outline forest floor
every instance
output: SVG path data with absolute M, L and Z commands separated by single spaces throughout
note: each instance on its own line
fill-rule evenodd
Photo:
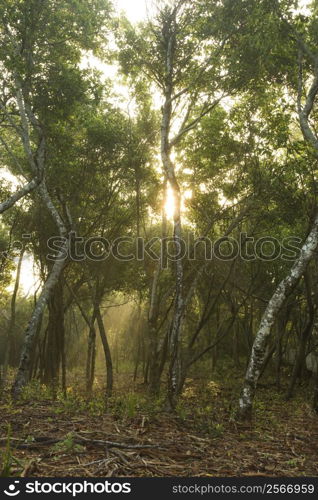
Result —
M 307 391 L 300 387 L 291 401 L 284 401 L 284 391 L 279 392 L 270 385 L 261 387 L 258 391 L 253 423 L 235 423 L 231 417 L 237 400 L 238 386 L 233 389 L 227 381 L 215 381 L 189 380 L 175 415 L 171 415 L 160 411 L 161 400 L 154 404 L 148 400 L 140 383 L 136 388 L 135 392 L 124 390 L 111 400 L 106 410 L 102 398 L 98 393 L 90 402 L 69 387 L 66 400 L 60 396 L 54 401 L 48 399 L 47 390 L 41 386 L 31 386 L 26 392 L 22 401 L 14 405 L 8 399 L 0 404 L 0 438 L 3 475 L 36 477 L 167 476 L 318 476 L 318 417 L 312 410 L 304 395 Z

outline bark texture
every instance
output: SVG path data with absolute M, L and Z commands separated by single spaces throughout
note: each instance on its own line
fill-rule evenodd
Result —
M 239 401 L 239 417 L 246 419 L 251 418 L 253 401 L 257 382 L 260 375 L 263 363 L 266 355 L 265 350 L 272 328 L 285 301 L 288 294 L 292 289 L 300 278 L 304 273 L 308 264 L 315 254 L 318 244 L 318 212 L 317 212 L 308 235 L 302 247 L 300 255 L 292 267 L 287 277 L 283 279 L 276 289 L 268 304 L 264 313 L 257 333 L 254 341 L 242 391 Z M 313 61 L 310 61 L 313 67 L 313 79 L 308 93 L 304 92 L 303 71 L 303 51 L 300 47 L 299 55 L 298 96 L 297 104 L 299 124 L 305 141 L 315 150 L 318 157 L 318 139 L 309 122 L 309 117 L 312 111 L 318 91 L 318 57 L 315 57 Z M 304 93 L 306 96 L 303 104 L 303 97 Z
M 301 250 L 301 254 L 294 264 L 288 276 L 282 280 L 276 289 L 267 306 L 263 316 L 253 345 L 249 363 L 246 374 L 242 392 L 239 402 L 239 415 L 243 418 L 250 418 L 255 391 L 257 383 L 262 367 L 265 358 L 267 341 L 278 314 L 286 299 L 288 294 L 296 284 L 306 269 L 308 263 L 313 257 L 318 244 L 318 213 L 317 213 L 311 230 Z

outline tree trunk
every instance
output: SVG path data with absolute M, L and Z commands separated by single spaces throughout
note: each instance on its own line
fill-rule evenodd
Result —
M 274 323 L 280 310 L 286 299 L 287 295 L 292 289 L 305 271 L 308 264 L 314 256 L 318 243 L 318 213 L 316 213 L 310 232 L 305 241 L 302 247 L 300 255 L 292 267 L 287 277 L 281 281 L 269 302 L 263 316 L 253 345 L 249 363 L 241 396 L 239 400 L 239 416 L 242 418 L 251 418 L 252 407 L 255 391 L 261 368 L 264 359 L 266 343 Z M 300 53 L 299 62 L 297 111 L 300 127 L 305 141 L 316 151 L 316 156 L 318 156 L 318 139 L 315 132 L 312 128 L 309 119 L 314 106 L 315 99 L 318 93 L 318 66 L 315 60 L 314 73 L 314 77 L 309 90 L 305 96 L 305 104 L 303 105 L 304 84 L 303 83 L 303 54 Z
M 173 231 L 173 237 L 176 255 L 175 259 L 175 304 L 169 339 L 170 355 L 167 401 L 167 409 L 172 410 L 176 407 L 180 373 L 180 333 L 182 318 L 184 311 L 183 284 L 183 267 L 182 244 L 181 203 L 181 191 L 175 173 L 175 167 L 171 159 L 171 154 L 172 146 L 170 142 L 170 136 L 172 109 L 173 83 L 173 70 L 175 42 L 174 20 L 172 18 L 170 27 L 171 31 L 167 40 L 166 59 L 166 81 L 164 93 L 165 101 L 163 106 L 161 130 L 161 158 L 164 174 L 171 187 L 174 200 Z
M 260 372 L 259 379 L 263 376 L 266 370 L 266 369 L 270 362 L 275 352 L 277 347 L 275 343 L 268 349 L 268 351 L 264 359 L 264 361 Z
M 306 348 L 314 326 L 316 313 L 316 309 L 313 303 L 312 296 L 312 281 L 309 272 L 306 272 L 304 276 L 305 285 L 306 289 L 306 293 L 308 308 L 308 317 L 305 328 L 301 332 L 298 350 L 295 360 L 292 374 L 288 389 L 286 396 L 286 399 L 290 399 L 292 396 L 296 382 L 298 377 L 301 378 L 301 373 L 302 369 L 306 364 Z
M 86 374 L 86 392 L 88 396 L 92 394 L 94 383 L 95 374 L 96 356 L 96 332 L 95 327 L 89 328 L 89 333 L 87 353 Z
M 15 399 L 19 396 L 23 388 L 29 381 L 30 362 L 34 339 L 39 325 L 42 319 L 43 312 L 52 292 L 58 281 L 65 265 L 65 254 L 68 250 L 68 240 L 66 240 L 61 251 L 58 256 L 48 277 L 44 285 L 26 330 L 24 344 L 22 350 L 19 368 L 12 389 L 12 394 Z
M 239 414 L 240 418 L 251 418 L 252 406 L 257 383 L 264 360 L 266 344 L 278 314 L 285 301 L 287 296 L 296 284 L 306 269 L 309 262 L 313 257 L 318 244 L 318 212 L 313 223 L 312 228 L 301 249 L 301 254 L 292 267 L 287 277 L 283 279 L 276 289 L 268 304 L 261 320 L 260 326 L 255 338 L 249 363 L 246 374 L 242 392 L 239 402 Z
M 317 413 L 318 413 L 318 363 L 316 363 L 316 370 L 314 378 L 314 389 L 312 405 L 313 410 Z
M 104 324 L 99 305 L 97 305 L 95 309 L 96 311 L 96 316 L 103 347 L 105 359 L 106 367 L 107 380 L 106 381 L 106 398 L 111 397 L 113 388 L 113 367 L 111 353 Z
M 18 261 L 16 274 L 16 278 L 13 293 L 11 299 L 11 314 L 7 332 L 6 346 L 5 351 L 3 367 L 3 372 L 2 376 L 1 385 L 4 388 L 6 384 L 8 368 L 10 359 L 10 356 L 12 352 L 12 345 L 15 327 L 16 319 L 16 301 L 20 283 L 21 268 L 25 251 L 24 246 L 21 250 Z
M 137 341 L 137 350 L 135 360 L 134 373 L 133 377 L 133 381 L 136 382 L 138 376 L 138 372 L 140 360 L 141 348 L 141 341 L 140 336 L 138 336 Z
M 92 392 L 95 373 L 96 344 L 96 332 L 94 324 L 95 324 L 96 316 L 95 311 L 93 311 L 92 316 L 90 320 L 85 314 L 84 318 L 89 328 L 88 337 L 87 353 L 86 366 L 86 392 L 89 396 Z
M 286 396 L 287 400 L 291 399 L 293 394 L 294 390 L 298 377 L 300 378 L 301 374 L 301 370 L 306 363 L 306 350 L 307 344 L 313 329 L 314 317 L 309 317 L 307 324 L 302 333 L 299 343 L 298 349 L 294 363 L 293 368 L 292 375 L 289 384 Z
M 154 397 L 158 396 L 160 389 L 160 352 L 158 352 L 158 333 L 156 325 L 148 322 L 149 328 L 148 327 L 149 335 L 149 365 L 148 380 L 149 384 L 148 389 L 150 396 Z
M 282 337 L 281 332 L 278 332 L 276 340 L 276 364 L 275 368 L 276 374 L 276 385 L 279 390 L 281 386 L 281 375 L 282 355 Z
M 29 379 L 31 380 L 36 377 L 38 373 L 40 370 L 41 352 L 41 348 L 40 335 L 42 327 L 42 319 L 38 326 L 36 334 L 34 340 L 34 348 L 31 357 L 30 362 Z
M 47 337 L 47 341 L 45 357 L 43 381 L 52 388 L 54 397 L 56 397 L 59 381 L 59 372 L 62 365 L 62 388 L 65 393 L 65 369 L 64 340 L 65 333 L 64 322 L 63 284 L 61 280 L 62 274 L 54 288 L 48 301 L 48 307 L 49 315 Z

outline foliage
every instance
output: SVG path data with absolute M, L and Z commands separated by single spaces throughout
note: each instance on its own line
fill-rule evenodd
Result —
M 288 275 L 313 224 L 317 211 L 317 152 L 305 134 L 301 118 L 309 116 L 314 137 L 317 133 L 316 87 L 309 88 L 317 75 L 317 0 L 308 6 L 309 15 L 301 12 L 297 0 L 159 1 L 150 18 L 134 26 L 123 16 L 117 18 L 109 0 L 0 0 L 0 69 L 3 76 L 0 92 L 0 151 L 3 180 L 0 189 L 1 200 L 8 200 L 18 186 L 36 179 L 36 187 L 2 214 L 0 233 L 0 373 L 6 372 L 0 394 L 13 416 L 14 411 L 6 383 L 23 371 L 24 381 L 19 403 L 36 405 L 46 400 L 52 407 L 52 418 L 71 418 L 83 413 L 94 420 L 106 416 L 128 423 L 141 418 L 143 428 L 167 407 L 167 389 L 176 381 L 176 420 L 183 426 L 191 425 L 214 439 L 222 439 L 235 412 L 240 387 L 263 313 L 279 284 Z M 270 407 L 283 404 L 282 387 L 291 397 L 301 382 L 307 387 L 299 401 L 316 399 L 318 379 L 308 384 L 308 354 L 317 360 L 318 261 L 316 253 L 283 301 L 261 355 L 265 358 L 259 380 L 268 375 L 275 388 L 271 397 L 255 397 L 256 432 L 261 432 L 267 418 L 272 429 L 278 432 L 280 425 Z M 27 297 L 17 277 L 17 262 L 22 242 L 28 259 L 37 264 L 39 290 Z M 65 237 L 70 251 L 58 276 L 54 276 L 54 254 Z M 161 259 L 176 248 L 177 234 L 184 236 L 187 252 L 182 261 L 182 277 L 178 258 Z M 82 452 L 71 434 L 51 449 L 60 454 Z M 14 461 L 9 438 L 3 457 L 3 475 L 11 475 Z M 223 244 L 223 251 L 239 250 L 233 257 L 223 257 L 201 244 Z M 168 212 L 169 198 L 182 201 L 179 215 L 176 204 Z M 54 279 L 55 283 L 46 298 L 38 300 Z M 114 79 L 102 73 L 104 67 L 117 73 Z M 126 258 L 113 251 L 119 241 Z M 312 96 L 312 110 L 300 110 Z M 216 416 L 220 406 L 226 416 L 222 422 Z M 41 306 L 37 324 L 29 321 Z M 140 258 L 140 248 L 145 243 L 147 252 Z M 289 467 L 297 467 L 297 462 L 287 461 Z M 152 252 L 164 251 L 154 259 Z M 178 335 L 173 334 L 178 318 Z M 275 254 L 269 255 L 273 241 Z

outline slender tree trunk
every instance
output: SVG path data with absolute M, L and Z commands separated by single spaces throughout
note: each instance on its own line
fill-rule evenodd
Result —
M 168 403 L 169 409 L 174 409 L 176 405 L 177 401 L 180 372 L 181 368 L 180 349 L 180 342 L 181 324 L 184 311 L 183 282 L 183 269 L 182 254 L 176 261 L 176 281 L 175 304 L 174 314 L 170 334 L 170 350 L 171 358 L 169 368 L 168 391 Z M 176 252 L 180 252 L 179 244 L 181 245 L 182 238 L 181 217 L 181 197 L 180 192 L 176 187 L 174 187 L 176 194 L 175 199 L 174 236 Z
M 287 400 L 291 399 L 292 397 L 297 380 L 301 375 L 301 369 L 305 366 L 306 362 L 306 350 L 307 344 L 313 329 L 314 317 L 309 317 L 307 324 L 302 333 L 299 343 L 298 349 L 294 363 L 292 373 L 287 392 L 286 397 Z
M 56 225 L 60 236 L 65 238 L 64 242 L 40 295 L 33 312 L 25 333 L 25 338 L 22 350 L 19 368 L 12 389 L 12 394 L 14 398 L 18 397 L 22 389 L 29 379 L 30 365 L 31 355 L 34 344 L 34 340 L 46 305 L 56 285 L 63 270 L 69 247 L 68 232 L 66 227 L 48 192 L 45 181 L 45 162 L 46 144 L 44 132 L 40 123 L 34 114 L 30 105 L 26 98 L 25 88 L 19 78 L 15 73 L 14 78 L 15 95 L 20 118 L 20 131 L 22 143 L 25 155 L 32 173 L 33 180 L 16 193 L 9 201 L 10 206 L 37 187 L 41 199 L 44 205 L 50 214 Z M 33 145 L 30 137 L 38 143 L 36 151 L 33 150 Z
M 137 341 L 138 345 L 137 346 L 137 350 L 135 360 L 134 373 L 133 377 L 133 381 L 136 382 L 138 376 L 138 372 L 140 360 L 141 346 L 141 341 L 139 336 L 138 335 Z
M 118 375 L 119 371 L 119 350 L 118 339 L 116 336 L 115 345 L 115 366 L 116 372 Z
M 276 374 L 276 385 L 279 390 L 281 387 L 281 375 L 282 355 L 282 337 L 279 331 L 276 340 L 276 364 L 275 368 Z
M 215 372 L 216 368 L 217 368 L 218 356 L 218 344 L 216 344 L 212 349 L 211 351 L 212 355 L 212 373 Z M 216 309 L 216 335 L 219 330 L 220 328 L 220 309 L 219 305 Z
M 175 44 L 175 28 L 174 24 L 175 20 L 171 20 L 170 27 L 171 31 L 167 39 L 166 60 L 166 81 L 164 94 L 165 98 L 162 115 L 161 136 L 161 159 L 164 173 L 172 189 L 174 201 L 173 230 L 173 236 L 176 254 L 175 259 L 175 305 L 170 334 L 170 357 L 167 400 L 167 409 L 172 410 L 176 407 L 181 366 L 180 353 L 180 334 L 182 318 L 184 311 L 183 282 L 183 256 L 181 212 L 181 191 L 175 173 L 175 167 L 171 159 L 171 153 L 172 147 L 170 141 L 170 136 L 172 109 L 173 83 L 173 72 Z
M 265 348 L 273 326 L 280 310 L 285 302 L 287 296 L 291 291 L 305 271 L 308 264 L 313 257 L 318 244 L 318 212 L 313 223 L 312 228 L 302 247 L 300 256 L 295 262 L 286 278 L 281 281 L 268 304 L 261 320 L 260 326 L 255 338 L 249 363 L 246 374 L 242 392 L 239 402 L 239 414 L 240 418 L 251 418 L 252 406 L 257 383 L 265 357 Z
M 7 338 L 5 352 L 3 367 L 3 371 L 1 383 L 2 387 L 5 387 L 7 378 L 8 367 L 12 350 L 12 345 L 15 327 L 16 321 L 16 301 L 20 283 L 21 268 L 25 251 L 24 246 L 21 250 L 18 261 L 16 274 L 16 278 L 13 293 L 11 299 L 11 312 L 10 319 L 7 332 Z
M 61 379 L 62 383 L 62 388 L 65 393 L 66 389 L 65 386 L 66 384 L 64 342 L 65 333 L 64 318 L 63 287 L 62 276 L 62 273 L 48 301 L 48 308 L 49 314 L 47 338 L 47 343 L 45 355 L 44 378 L 45 383 L 51 386 L 55 398 L 56 396 L 60 378 L 60 368 L 62 368 L 62 375 Z
M 96 348 L 96 329 L 95 331 L 96 312 L 94 308 L 92 313 L 91 318 L 89 318 L 77 297 L 77 296 L 73 289 L 67 284 L 67 286 L 70 292 L 70 295 L 74 300 L 81 314 L 89 329 L 88 334 L 87 354 L 86 363 L 86 392 L 89 396 L 92 392 L 94 380 L 95 372 Z
M 91 394 L 93 387 L 94 378 L 95 372 L 96 345 L 96 332 L 94 324 L 95 325 L 96 315 L 94 310 L 92 316 L 90 320 L 85 316 L 87 319 L 86 321 L 89 328 L 88 337 L 87 351 L 86 368 L 86 391 L 87 395 Z
M 148 316 L 148 353 L 147 368 L 146 372 L 147 376 L 148 389 L 149 395 L 155 397 L 159 394 L 160 388 L 160 376 L 161 378 L 160 363 L 159 359 L 161 355 L 159 343 L 159 333 L 158 322 L 160 309 L 159 298 L 159 279 L 162 268 L 166 267 L 166 244 L 165 240 L 167 235 L 167 219 L 165 211 L 165 205 L 167 197 L 167 187 L 166 176 L 163 184 L 162 219 L 161 243 L 162 247 L 162 252 L 161 259 L 157 262 L 152 281 L 150 293 L 150 304 Z
M 286 396 L 286 399 L 290 399 L 292 397 L 294 389 L 296 384 L 297 378 L 301 379 L 301 373 L 302 369 L 306 364 L 306 348 L 314 326 L 315 322 L 316 312 L 316 308 L 313 303 L 312 296 L 312 282 L 311 277 L 309 272 L 306 272 L 304 276 L 305 285 L 306 289 L 306 293 L 308 308 L 308 317 L 305 328 L 301 332 L 298 348 L 288 389 Z
M 38 372 L 40 371 L 41 354 L 41 348 L 40 335 L 42 327 L 42 319 L 38 326 L 36 334 L 34 340 L 34 348 L 31 356 L 30 363 L 29 379 L 32 380 L 32 379 L 37 377 Z
M 45 329 L 43 339 L 41 343 L 40 341 L 39 348 L 39 380 L 43 383 L 44 383 L 44 379 L 45 361 L 45 355 L 47 339 L 48 329 L 48 325 Z M 41 325 L 43 316 L 42 316 L 41 320 L 38 325 Z M 31 366 L 31 361 L 32 357 L 31 355 L 30 364 Z
M 30 363 L 34 340 L 38 328 L 41 322 L 43 313 L 46 305 L 60 277 L 65 265 L 65 255 L 68 250 L 68 240 L 66 240 L 61 251 L 58 256 L 53 266 L 52 270 L 45 283 L 34 310 L 25 333 L 25 338 L 22 350 L 19 368 L 12 389 L 13 398 L 17 398 L 24 386 L 28 383 L 29 379 Z
M 86 392 L 87 396 L 90 396 L 92 392 L 94 383 L 95 371 L 96 349 L 96 334 L 95 327 L 90 327 L 89 329 L 87 349 L 86 364 L 86 374 L 85 378 L 86 382 Z
M 92 338 L 92 342 L 90 354 L 90 363 L 88 377 L 88 391 L 89 395 L 92 391 L 94 386 L 95 375 L 96 363 L 96 333 L 94 329 L 95 336 Z
M 276 336 L 275 344 L 276 356 L 275 364 L 276 380 L 276 385 L 279 390 L 281 386 L 281 369 L 283 357 L 282 341 L 285 334 L 286 329 L 289 318 L 290 312 L 290 306 L 287 305 L 286 312 L 281 320 L 278 324 L 278 328 Z
M 263 376 L 265 372 L 267 367 L 272 359 L 274 354 L 276 354 L 275 366 L 276 380 L 276 384 L 279 389 L 280 387 L 280 372 L 282 357 L 282 341 L 285 331 L 286 326 L 288 319 L 288 310 L 287 313 L 283 319 L 283 320 L 279 322 L 277 329 L 275 341 L 269 349 L 265 358 L 259 377 L 259 380 Z
M 160 359 L 158 349 L 158 333 L 156 325 L 150 323 L 148 328 L 149 334 L 149 374 L 148 372 L 149 378 L 149 382 L 148 391 L 151 396 L 155 397 L 159 394 L 160 386 L 160 380 L 159 371 Z
M 252 349 L 252 351 L 244 382 L 241 396 L 239 400 L 239 416 L 242 418 L 251 418 L 252 407 L 255 391 L 261 368 L 264 359 L 266 343 L 274 323 L 281 308 L 285 301 L 288 294 L 292 289 L 305 271 L 308 264 L 314 256 L 318 243 L 318 211 L 314 219 L 310 232 L 305 241 L 302 247 L 300 255 L 292 267 L 287 277 L 281 281 L 269 302 L 262 318 Z M 298 65 L 299 66 L 297 107 L 299 123 L 304 139 L 315 151 L 318 158 L 318 139 L 315 132 L 312 128 L 309 119 L 315 103 L 315 99 L 318 93 L 318 67 L 316 58 L 314 64 L 314 74 L 310 89 L 305 96 L 305 103 L 303 104 L 304 91 L 303 74 L 303 49 L 300 49 Z
M 316 371 L 314 381 L 314 392 L 312 406 L 313 410 L 317 413 L 318 413 L 318 367 L 316 364 Z
M 315 412 L 318 413 L 318 356 L 316 352 L 314 350 L 314 352 L 316 359 L 315 367 L 315 371 L 313 379 L 314 385 L 313 390 L 313 394 L 312 407 Z M 318 318 L 316 317 L 314 328 L 314 334 L 317 334 L 318 328 Z
M 144 375 L 144 384 L 146 385 L 148 384 L 149 376 L 149 360 L 147 360 L 147 363 L 146 361 L 143 377 Z
M 269 348 L 264 360 L 261 371 L 260 372 L 259 379 L 263 376 L 275 352 L 277 347 L 275 343 Z
M 103 347 L 105 359 L 107 379 L 106 380 L 106 398 L 111 397 L 113 388 L 113 367 L 111 353 L 104 324 L 99 305 L 96 305 L 96 316 Z

